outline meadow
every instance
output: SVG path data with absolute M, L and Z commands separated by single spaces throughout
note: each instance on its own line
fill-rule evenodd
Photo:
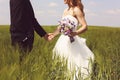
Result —
M 71 74 L 67 73 L 66 64 L 66 62 L 60 62 L 59 58 L 57 59 L 53 59 L 52 56 L 52 50 L 59 36 L 59 35 L 53 40 L 49 42 L 44 40 L 44 38 L 38 37 L 40 36 L 35 33 L 35 39 L 33 49 L 26 57 L 22 63 L 21 67 L 19 64 L 19 54 L 18 50 L 14 50 L 11 46 L 11 42 L 10 38 L 9 27 L 8 25 L 1 25 L 0 28 L 0 80 L 71 80 Z M 95 56 L 95 61 L 93 65 L 93 72 L 91 75 L 91 80 L 120 80 L 120 28 L 107 27 L 101 26 L 102 27 L 94 26 L 89 26 L 87 31 L 84 34 L 78 35 L 87 39 L 87 43 L 88 47 L 92 50 Z M 55 30 L 56 26 L 44 26 L 43 28 L 48 32 L 52 32 Z M 88 80 L 90 79 L 85 79 Z

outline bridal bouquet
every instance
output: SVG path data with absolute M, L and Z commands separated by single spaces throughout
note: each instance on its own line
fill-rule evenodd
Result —
M 60 27 L 61 25 L 60 32 L 64 34 L 64 35 L 68 35 L 70 39 L 71 44 L 73 42 L 74 42 L 75 39 L 71 36 L 70 35 L 71 31 L 72 33 L 75 27 L 74 22 L 75 21 L 72 21 L 67 18 L 68 19 L 64 19 L 60 21 L 59 22 Z

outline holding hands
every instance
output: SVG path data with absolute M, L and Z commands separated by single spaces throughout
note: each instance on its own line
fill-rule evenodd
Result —
M 53 33 L 49 33 L 44 36 L 45 40 L 49 41 L 54 40 L 52 39 L 60 33 L 60 27 L 56 29 Z M 67 35 L 70 37 L 74 37 L 74 36 L 78 35 L 77 32 L 71 32 Z
M 44 36 L 45 40 L 49 41 L 53 40 L 56 35 L 55 33 L 49 33 Z M 71 37 L 73 37 L 77 35 L 77 32 L 72 32 L 68 35 Z
M 53 33 L 49 33 L 44 36 L 45 40 L 50 41 L 55 37 Z

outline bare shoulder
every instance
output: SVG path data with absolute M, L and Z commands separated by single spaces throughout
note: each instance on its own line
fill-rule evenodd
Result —
M 65 17 L 65 15 L 67 11 L 67 9 L 64 9 L 62 18 L 64 15 Z
M 64 9 L 64 13 L 67 12 L 68 9 L 66 9 L 68 8 Z
M 74 14 L 76 15 L 80 14 L 78 15 L 83 15 L 83 14 L 80 8 L 78 7 L 74 7 Z

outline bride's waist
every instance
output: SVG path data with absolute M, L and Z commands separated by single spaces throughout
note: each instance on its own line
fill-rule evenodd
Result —
M 61 37 L 69 37 L 67 38 L 71 37 L 69 35 L 61 34 Z M 77 36 L 73 36 L 73 38 L 79 38 L 86 39 L 80 36 L 76 35 Z
M 61 36 L 65 37 L 69 37 L 71 36 L 61 33 Z M 80 37 L 77 35 L 75 36 L 73 36 L 73 38 L 76 37 Z

